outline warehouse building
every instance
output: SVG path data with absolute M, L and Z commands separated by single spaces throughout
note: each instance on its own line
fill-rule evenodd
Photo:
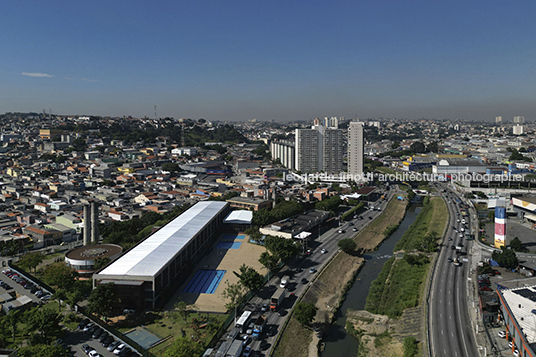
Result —
M 120 303 L 120 308 L 150 309 L 154 308 L 161 303 L 173 293 L 172 289 L 184 280 L 192 270 L 197 262 L 219 235 L 221 225 L 230 210 L 228 202 L 207 201 L 198 203 L 164 226 L 99 272 L 93 275 L 93 284 L 114 283 L 116 287 L 116 295 Z
M 513 342 L 512 352 L 517 349 L 519 356 L 526 357 L 536 357 L 536 332 L 535 328 L 536 304 L 536 286 L 525 286 L 508 289 L 498 289 L 497 291 L 501 308 L 501 315 L 506 327 L 506 338 Z

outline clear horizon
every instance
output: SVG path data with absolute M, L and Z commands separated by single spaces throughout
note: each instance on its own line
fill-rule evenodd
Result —
M 428 1 L 340 1 L 328 3 L 313 1 L 302 4 L 284 2 L 254 3 L 243 1 L 160 2 L 128 1 L 99 1 L 85 3 L 60 1 L 38 2 L 3 2 L 0 9 L 6 16 L 0 24 L 4 51 L 0 73 L 0 112 L 49 112 L 65 115 L 81 115 L 153 117 L 156 104 L 158 117 L 167 117 L 233 121 L 257 120 L 294 121 L 327 116 L 371 118 L 425 118 L 491 121 L 500 114 L 507 123 L 518 114 L 533 122 L 536 114 L 535 48 L 533 44 L 535 3 L 485 1 L 435 3 Z

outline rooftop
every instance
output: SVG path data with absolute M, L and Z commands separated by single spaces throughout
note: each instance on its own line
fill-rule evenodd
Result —
M 227 206 L 227 202 L 209 201 L 198 203 L 154 233 L 150 236 L 100 272 L 99 275 L 152 276 L 154 277 L 161 269 L 183 249 L 186 245 L 208 222 L 212 218 Z
M 536 285 L 503 290 L 500 291 L 510 310 L 513 314 L 517 322 L 523 331 L 529 344 L 532 344 L 536 342 Z

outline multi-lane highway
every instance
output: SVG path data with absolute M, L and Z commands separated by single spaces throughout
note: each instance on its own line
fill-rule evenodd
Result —
M 468 297 L 467 290 L 469 263 L 462 261 L 470 258 L 467 254 L 471 242 L 460 236 L 462 228 L 470 229 L 470 215 L 462 216 L 461 211 L 462 203 L 456 201 L 460 199 L 452 190 L 447 188 L 447 192 L 442 192 L 442 196 L 446 200 L 449 213 L 448 228 L 442 244 L 435 272 L 432 278 L 431 294 L 429 304 L 429 328 L 431 352 L 433 357 L 471 357 L 478 356 L 468 312 Z M 463 255 L 457 256 L 455 247 L 462 244 Z M 452 260 L 456 258 L 461 259 L 461 266 L 456 266 Z M 442 191 L 447 186 L 437 184 L 438 190 Z M 466 224 L 461 223 L 465 218 Z
M 334 226 L 309 243 L 308 248 L 312 252 L 298 257 L 283 271 L 279 275 L 290 275 L 288 296 L 292 292 L 294 297 L 286 298 L 277 312 L 261 311 L 264 304 L 269 305 L 271 296 L 279 288 L 280 278 L 276 277 L 254 297 L 250 301 L 244 309 L 253 311 L 252 321 L 261 315 L 267 315 L 267 324 L 262 339 L 252 341 L 250 345 L 253 351 L 258 351 L 256 355 L 268 355 L 274 344 L 284 322 L 288 317 L 297 300 L 303 293 L 318 273 L 338 250 L 337 244 L 341 239 L 353 237 L 357 233 L 354 229 L 360 231 L 382 213 L 390 200 L 386 199 L 379 203 L 375 201 L 372 205 L 377 209 L 373 210 L 368 209 L 360 214 L 360 218 L 354 219 L 339 226 Z M 311 268 L 315 269 L 314 273 L 309 272 Z M 321 253 L 323 248 L 326 253 Z

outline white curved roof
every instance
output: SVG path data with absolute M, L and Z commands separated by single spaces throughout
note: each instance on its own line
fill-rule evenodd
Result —
M 225 218 L 223 222 L 229 224 L 252 224 L 253 212 L 248 210 L 236 210 L 231 212 L 230 212 L 228 216 Z
M 105 275 L 143 276 L 150 277 L 154 276 L 174 258 L 198 232 L 200 232 L 207 223 L 222 210 L 225 208 L 228 203 L 215 201 L 206 201 L 198 203 L 176 218 L 161 228 L 138 245 L 97 274 L 98 276 Z

